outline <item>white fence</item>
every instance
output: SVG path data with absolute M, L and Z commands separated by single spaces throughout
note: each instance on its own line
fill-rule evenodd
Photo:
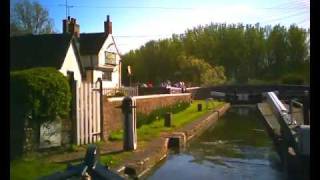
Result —
M 92 83 L 82 82 L 79 88 L 77 88 L 76 103 L 76 141 L 77 145 L 87 144 L 99 141 L 101 137 L 101 122 L 100 107 L 100 92 L 100 83 L 99 81 L 93 84 Z

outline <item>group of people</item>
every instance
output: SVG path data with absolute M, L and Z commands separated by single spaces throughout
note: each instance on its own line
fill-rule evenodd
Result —
M 184 82 L 182 81 L 178 81 L 180 82 L 173 83 L 169 80 L 168 80 L 166 81 L 165 81 L 161 83 L 160 82 L 160 87 L 164 87 L 169 89 L 170 88 L 182 88 L 182 91 L 185 92 L 186 88 L 186 86 Z M 150 81 L 146 82 L 148 83 L 142 83 L 138 85 L 141 87 L 150 88 L 154 87 L 153 83 Z
M 144 83 L 138 84 L 139 87 L 152 88 L 153 87 L 153 83 L 150 81 L 146 82 L 148 83 Z
M 172 84 L 170 80 L 168 80 L 166 81 L 161 83 L 160 86 L 163 87 L 170 89 L 173 87 L 174 88 L 181 88 L 181 91 L 184 92 L 186 91 L 186 87 L 184 82 L 182 81 L 177 82 L 173 84 Z

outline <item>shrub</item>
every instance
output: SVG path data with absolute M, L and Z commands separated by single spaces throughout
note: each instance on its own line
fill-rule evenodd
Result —
M 26 70 L 16 71 L 10 73 L 10 145 L 12 150 L 11 157 L 13 158 L 17 155 L 21 155 L 24 151 L 23 145 L 27 138 L 25 136 L 24 129 L 27 121 L 27 127 L 32 127 L 32 133 L 30 145 L 34 146 L 31 150 L 38 147 L 41 123 L 53 121 L 59 118 L 59 117 L 66 118 L 69 113 L 70 107 L 71 93 L 67 78 L 63 76 L 60 72 L 53 68 L 35 68 Z
M 110 133 L 108 140 L 111 141 L 118 141 L 123 139 L 123 130 L 117 130 L 119 131 L 114 131 Z
M 122 92 L 119 92 L 119 91 L 115 93 L 114 97 L 121 97 L 126 95 Z
M 289 84 L 300 85 L 304 84 L 304 78 L 297 74 L 288 74 L 287 76 L 286 74 L 283 78 L 282 76 L 281 82 L 284 84 Z
M 35 68 L 26 70 L 11 72 L 10 75 L 11 101 L 13 105 L 12 110 L 15 112 L 23 110 L 25 115 L 31 112 L 32 116 L 32 119 L 39 121 L 39 123 L 55 120 L 58 116 L 65 117 L 68 115 L 70 108 L 71 94 L 70 89 L 67 78 L 63 76 L 60 72 L 53 68 Z

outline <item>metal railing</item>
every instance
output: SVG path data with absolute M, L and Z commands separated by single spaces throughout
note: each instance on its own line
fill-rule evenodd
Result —
M 118 88 L 103 88 L 103 95 L 108 96 L 138 96 L 138 87 L 122 87 Z

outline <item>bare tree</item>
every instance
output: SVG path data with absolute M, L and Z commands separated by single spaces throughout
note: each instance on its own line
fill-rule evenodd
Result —
M 10 19 L 10 34 L 11 36 L 15 35 L 26 34 L 40 34 L 53 33 L 53 21 L 49 16 L 48 10 L 43 7 L 37 2 L 36 1 L 31 3 L 29 0 L 23 0 L 20 2 L 16 3 L 12 9 L 11 8 Z

